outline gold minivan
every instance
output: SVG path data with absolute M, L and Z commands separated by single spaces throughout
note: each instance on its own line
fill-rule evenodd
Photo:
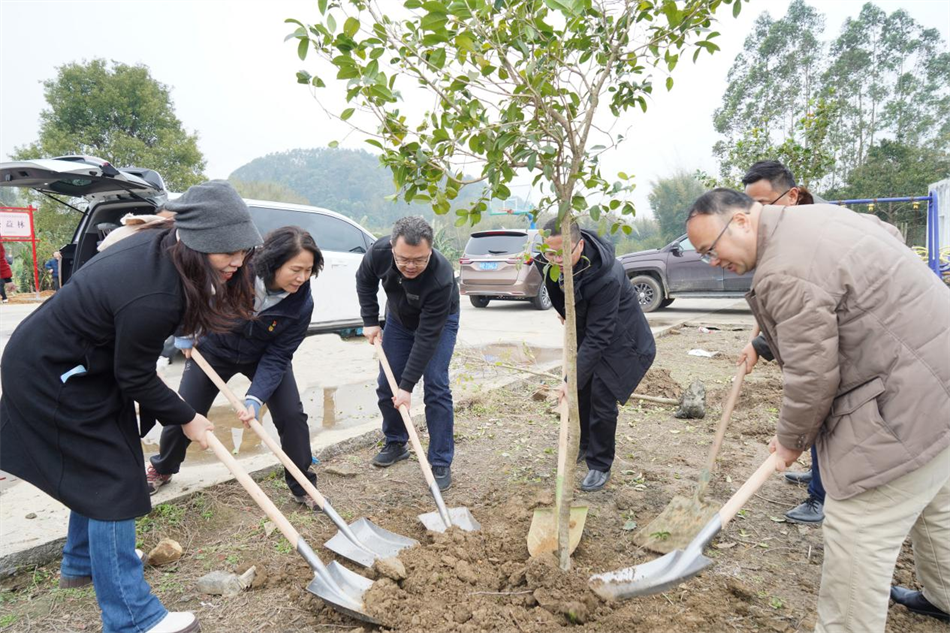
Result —
M 460 261 L 460 294 L 469 296 L 472 305 L 477 308 L 486 308 L 492 300 L 530 301 L 537 310 L 548 310 L 552 305 L 540 273 L 533 263 L 533 257 L 538 254 L 543 239 L 537 230 L 498 229 L 472 233 Z

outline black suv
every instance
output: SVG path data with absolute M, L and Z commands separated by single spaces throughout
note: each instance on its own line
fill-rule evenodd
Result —
M 640 304 L 645 313 L 669 306 L 675 298 L 683 297 L 702 298 L 742 298 L 751 286 L 753 271 L 741 276 L 719 267 L 711 266 L 703 262 L 685 234 L 664 247 L 623 255 L 618 257 L 637 292 Z

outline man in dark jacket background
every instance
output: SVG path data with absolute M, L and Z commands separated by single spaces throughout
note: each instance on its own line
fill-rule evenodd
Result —
M 428 456 L 439 489 L 446 490 L 452 485 L 450 468 L 454 455 L 454 411 L 448 371 L 459 328 L 459 291 L 451 262 L 432 248 L 433 230 L 421 217 L 404 217 L 396 221 L 391 235 L 378 239 L 364 257 L 356 276 L 365 336 L 372 345 L 379 336 L 399 387 L 398 392 L 393 395 L 384 372 L 380 371 L 377 390 L 386 444 L 372 462 L 377 467 L 387 467 L 408 457 L 408 435 L 398 410 L 401 405 L 411 408 L 412 391 L 419 380 L 424 377 L 426 421 L 430 437 Z M 381 282 L 387 297 L 385 331 L 380 330 L 377 294 Z
M 655 356 L 654 338 L 634 292 L 611 245 L 596 235 L 573 224 L 571 237 L 578 347 L 577 364 L 577 377 L 581 432 L 578 460 L 585 457 L 589 470 L 580 487 L 585 491 L 598 491 L 607 483 L 615 452 L 615 438 L 619 403 L 625 403 L 652 364 Z M 555 282 L 543 269 L 547 263 L 560 264 L 563 239 L 557 220 L 553 219 L 544 226 L 547 253 L 535 261 L 541 270 L 553 305 L 563 320 L 565 313 L 565 298 L 562 277 Z

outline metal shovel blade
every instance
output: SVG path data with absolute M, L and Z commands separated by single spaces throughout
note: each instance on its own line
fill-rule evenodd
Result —
M 359 544 L 353 542 L 340 530 L 324 546 L 339 555 L 365 567 L 372 567 L 375 560 L 393 557 L 397 556 L 401 550 L 418 545 L 418 541 L 395 533 L 380 527 L 367 519 L 361 518 L 348 526 Z
M 652 561 L 636 566 L 592 576 L 589 583 L 593 591 L 605 599 L 623 599 L 660 593 L 691 578 L 713 564 L 712 560 L 703 555 L 703 550 L 722 529 L 722 521 L 717 513 L 693 540 L 685 550 L 676 550 Z
M 557 508 L 544 507 L 535 509 L 527 537 L 527 545 L 530 556 L 535 557 L 542 553 L 556 551 L 558 538 L 556 514 Z M 572 505 L 570 513 L 569 532 L 569 550 L 572 554 L 577 547 L 582 537 L 588 511 L 588 505 Z
M 643 547 L 662 554 L 686 549 L 695 537 L 717 512 L 718 508 L 702 502 L 696 497 L 675 496 L 661 514 L 638 532 L 634 537 L 634 542 Z
M 677 550 L 650 562 L 607 573 L 594 575 L 590 579 L 590 586 L 597 594 L 606 599 L 626 599 L 637 596 L 645 596 L 663 592 L 694 576 L 714 562 L 700 553 L 690 556 L 685 550 Z
M 447 508 L 451 525 L 457 527 L 465 531 L 477 531 L 481 529 L 480 524 L 466 507 Z M 440 533 L 444 533 L 447 527 L 438 511 L 428 513 L 420 514 L 419 518 L 427 530 Z
M 374 624 L 380 623 L 366 613 L 363 598 L 366 591 L 373 585 L 372 581 L 347 569 L 335 561 L 325 565 L 331 582 L 329 582 L 316 573 L 307 590 L 320 598 L 329 606 L 354 618 Z

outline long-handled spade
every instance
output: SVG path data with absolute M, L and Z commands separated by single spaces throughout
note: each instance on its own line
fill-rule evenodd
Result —
M 712 560 L 703 555 L 703 550 L 720 531 L 724 528 L 740 509 L 776 470 L 779 458 L 773 453 L 711 519 L 685 549 L 678 549 L 647 563 L 611 572 L 595 575 L 590 578 L 590 587 L 603 598 L 624 599 L 661 593 L 696 575 L 712 564 Z
M 363 597 L 366 591 L 373 585 L 373 581 L 348 570 L 335 561 L 325 566 L 306 542 L 262 490 L 239 465 L 237 461 L 217 438 L 209 431 L 206 435 L 208 444 L 220 461 L 224 464 L 291 544 L 306 561 L 314 572 L 314 577 L 306 589 L 319 597 L 329 606 L 352 617 L 375 624 L 380 624 L 365 611 Z
M 715 507 L 704 502 L 704 498 L 733 411 L 739 396 L 746 372 L 746 363 L 739 364 L 733 384 L 722 411 L 722 416 L 693 496 L 689 497 L 675 496 L 664 510 L 652 521 L 635 535 L 634 540 L 638 545 L 663 554 L 686 547 L 696 535 L 715 513 Z M 751 339 L 758 335 L 759 328 L 755 326 Z
M 447 508 L 445 504 L 418 436 L 407 407 L 403 405 L 398 408 L 400 413 L 419 463 L 437 507 L 438 511 L 419 515 L 420 520 L 429 531 L 443 532 L 454 525 L 465 531 L 477 531 L 482 527 L 466 507 Z M 382 345 L 378 337 L 375 343 L 380 362 L 387 377 L 392 393 L 397 394 L 398 386 Z
M 413 539 L 402 536 L 379 527 L 367 519 L 362 518 L 349 525 L 334 509 L 326 498 L 322 496 L 319 492 L 257 420 L 251 420 L 249 425 L 261 439 L 280 460 L 284 466 L 338 528 L 337 534 L 324 544 L 327 548 L 344 557 L 366 567 L 371 567 L 375 560 L 397 556 L 400 550 L 419 544 Z M 197 349 L 193 349 L 191 357 L 226 397 L 237 412 L 245 411 L 245 407 Z
M 535 557 L 546 552 L 555 552 L 558 546 L 558 527 L 559 509 L 561 505 L 561 486 L 568 459 L 567 448 L 569 421 L 567 401 L 559 405 L 561 419 L 558 446 L 557 481 L 555 506 L 536 508 L 534 512 L 527 536 L 527 545 L 530 556 Z M 582 536 L 588 510 L 588 505 L 577 504 L 571 506 L 569 524 L 569 552 L 573 553 L 577 547 Z

